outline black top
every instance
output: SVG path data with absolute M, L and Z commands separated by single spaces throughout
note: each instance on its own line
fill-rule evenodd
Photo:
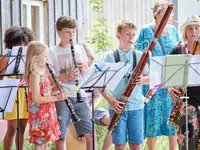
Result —
M 200 86 L 196 86 L 194 87 L 188 87 L 187 90 L 187 94 L 189 98 L 188 102 L 189 104 L 194 106 L 196 107 L 200 106 Z M 178 46 L 174 48 L 173 48 L 171 52 L 169 53 L 173 55 L 176 54 L 185 54 L 185 46 Z

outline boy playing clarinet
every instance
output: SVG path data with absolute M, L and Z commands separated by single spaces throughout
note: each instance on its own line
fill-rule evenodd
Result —
M 74 107 L 74 111 L 81 120 L 81 121 L 75 124 L 75 126 L 78 136 L 84 134 L 86 139 L 86 150 L 92 150 L 92 125 L 90 119 L 90 111 L 86 93 L 82 91 L 81 92 L 82 99 L 81 97 L 82 102 L 77 100 L 77 93 L 75 92 L 76 84 L 75 79 L 80 81 L 85 72 L 87 68 L 87 63 L 88 59 L 86 55 L 85 51 L 83 47 L 79 45 L 74 46 L 69 43 L 74 37 L 77 25 L 75 18 L 64 16 L 60 16 L 57 20 L 56 24 L 57 32 L 60 38 L 60 42 L 55 47 L 51 48 L 49 55 L 49 62 L 53 67 L 57 76 L 64 86 L 68 94 L 69 99 L 72 103 Z M 71 114 L 64 100 L 56 103 L 56 107 L 60 126 L 61 133 L 60 138 L 55 145 L 57 150 L 64 150 L 65 143 L 65 139 L 67 135 L 67 129 L 70 123 L 70 118 Z M 76 64 L 75 66 L 74 61 Z

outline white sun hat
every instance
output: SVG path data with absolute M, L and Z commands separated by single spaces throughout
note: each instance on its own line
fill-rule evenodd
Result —
M 186 27 L 189 25 L 191 25 L 195 24 L 200 26 L 200 17 L 195 15 L 192 15 L 188 16 L 187 20 L 181 25 L 180 29 L 182 33 L 184 32 Z

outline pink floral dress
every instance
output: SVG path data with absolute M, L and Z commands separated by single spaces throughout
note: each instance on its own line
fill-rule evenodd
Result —
M 42 104 L 33 104 L 32 101 L 32 94 L 30 88 L 30 83 L 28 78 L 28 104 L 29 108 L 28 117 L 30 129 L 29 130 L 30 139 L 30 143 L 37 144 L 43 144 L 49 141 L 55 141 L 59 139 L 59 135 L 61 134 L 56 112 L 55 103 L 53 102 Z M 41 75 L 40 78 L 40 92 L 42 96 L 46 97 L 50 97 L 51 95 L 51 86 L 49 81 L 46 75 Z

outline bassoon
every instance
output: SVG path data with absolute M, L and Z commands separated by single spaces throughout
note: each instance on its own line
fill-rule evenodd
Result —
M 107 134 L 110 135 L 116 126 L 124 110 L 129 97 L 134 89 L 136 85 L 135 82 L 141 74 L 149 58 L 149 52 L 152 52 L 157 42 L 160 37 L 161 34 L 169 19 L 171 13 L 174 7 L 172 4 L 169 4 L 167 9 L 161 21 L 157 30 L 156 31 L 152 41 L 148 48 L 144 51 L 141 57 L 132 74 L 128 81 L 127 85 L 124 92 L 119 100 L 120 101 L 124 102 L 124 105 L 120 105 L 123 106 L 122 110 L 118 113 L 115 112 L 108 127 L 108 131 Z

